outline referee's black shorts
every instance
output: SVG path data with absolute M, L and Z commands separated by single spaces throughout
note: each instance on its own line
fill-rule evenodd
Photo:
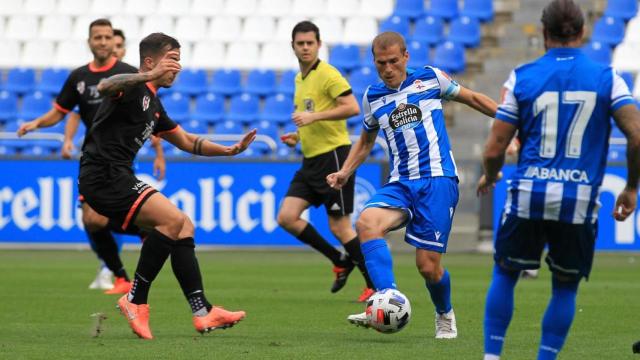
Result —
M 324 205 L 327 212 L 330 216 L 341 216 L 351 214 L 353 211 L 355 178 L 355 172 L 349 179 L 346 185 L 340 190 L 336 190 L 332 188 L 327 184 L 326 179 L 327 175 L 336 172 L 341 168 L 349 153 L 350 145 L 344 145 L 326 153 L 321 154 L 314 157 L 303 159 L 302 167 L 296 172 L 291 182 L 288 190 L 286 196 L 301 198 L 307 201 L 311 204 L 316 207 Z
M 157 190 L 135 177 L 132 170 L 122 166 L 87 166 L 81 165 L 80 174 L 78 182 L 80 194 L 89 205 L 100 214 L 108 218 L 123 231 L 136 228 L 134 225 L 135 219 L 142 206 Z

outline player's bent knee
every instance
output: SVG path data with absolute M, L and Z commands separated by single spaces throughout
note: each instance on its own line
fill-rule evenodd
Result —
M 424 279 L 432 283 L 436 283 L 440 281 L 441 277 L 443 276 L 443 272 L 439 264 L 433 263 L 427 263 L 423 264 L 417 264 L 418 270 Z
M 365 215 L 359 218 L 356 223 L 356 227 L 358 235 L 363 241 L 382 237 L 384 234 L 384 229 L 382 229 L 381 224 L 373 218 Z
M 89 232 L 95 232 L 103 229 L 108 226 L 108 218 L 105 217 L 97 213 L 93 210 L 89 209 L 90 210 L 83 211 L 82 219 L 85 229 Z
M 179 235 L 179 239 L 189 238 L 190 237 L 194 237 L 195 227 L 193 223 L 190 219 L 190 218 L 185 215 L 185 219 L 181 230 Z
M 286 229 L 289 230 L 298 218 L 295 214 L 285 211 L 280 211 L 278 214 L 277 219 L 277 223 L 282 227 Z
M 162 223 L 155 228 L 166 236 L 174 240 L 179 240 L 182 230 L 185 225 L 185 221 L 189 220 L 183 213 L 179 212 L 173 212 L 172 214 L 167 216 Z

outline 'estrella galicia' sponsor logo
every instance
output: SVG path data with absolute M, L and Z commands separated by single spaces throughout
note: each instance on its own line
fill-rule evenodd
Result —
M 145 111 L 149 108 L 150 102 L 150 97 L 146 95 L 143 97 L 142 106 L 142 110 Z
M 79 81 L 81 82 L 78 82 L 76 87 L 79 94 L 82 95 L 84 93 L 85 89 L 85 82 L 83 81 Z
M 415 105 L 411 104 L 407 104 L 401 103 L 394 110 L 391 114 L 389 118 L 389 124 L 391 128 L 395 131 L 401 131 L 412 128 L 416 126 L 421 122 L 422 118 L 422 113 L 419 107 Z

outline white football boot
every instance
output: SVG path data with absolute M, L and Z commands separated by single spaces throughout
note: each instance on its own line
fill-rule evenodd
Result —
M 100 266 L 96 277 L 93 282 L 89 285 L 89 289 L 109 290 L 113 288 L 113 279 L 112 281 L 113 273 L 105 266 Z
M 457 331 L 455 315 L 452 308 L 448 313 L 440 314 L 436 313 L 435 318 L 435 325 L 436 329 L 435 336 L 436 339 L 453 339 L 457 337 Z
M 359 327 L 370 328 L 369 319 L 367 316 L 366 312 L 362 312 L 362 313 L 350 315 L 347 318 L 348 322 L 355 325 Z

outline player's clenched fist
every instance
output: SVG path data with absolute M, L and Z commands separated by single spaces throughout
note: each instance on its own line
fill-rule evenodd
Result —
M 329 186 L 334 189 L 339 190 L 345 185 L 346 185 L 350 176 L 350 175 L 342 171 L 340 171 L 333 173 L 329 174 L 326 178 L 326 180 Z

